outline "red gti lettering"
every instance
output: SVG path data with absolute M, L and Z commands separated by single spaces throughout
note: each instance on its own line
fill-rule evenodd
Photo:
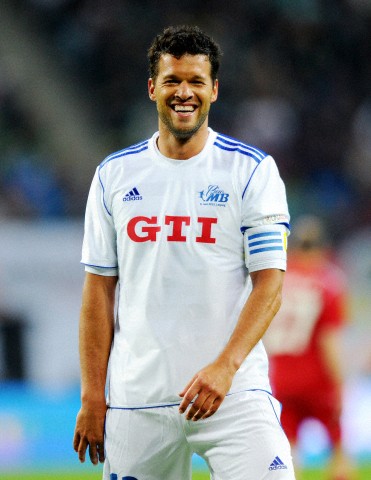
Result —
M 173 224 L 173 229 L 172 234 L 167 236 L 167 240 L 170 241 L 176 241 L 185 242 L 187 238 L 186 236 L 182 235 L 182 227 L 184 223 L 187 226 L 189 226 L 191 221 L 190 217 L 182 216 L 170 216 L 166 215 L 165 218 L 165 225 L 169 225 Z
M 202 227 L 201 236 L 197 237 L 196 238 L 196 242 L 205 243 L 216 243 L 216 238 L 212 237 L 211 236 L 211 231 L 212 225 L 217 223 L 217 218 L 202 217 L 198 217 L 198 223 L 202 223 Z
M 130 239 L 135 242 L 145 242 L 149 241 L 153 242 L 157 241 L 157 234 L 161 231 L 162 227 L 157 224 L 158 220 L 157 216 L 148 217 L 142 216 L 138 216 L 131 219 L 128 223 L 127 228 L 127 232 Z M 165 238 L 170 242 L 187 242 L 186 227 L 191 226 L 191 217 L 187 216 L 178 216 L 166 215 L 164 221 L 165 225 L 170 227 L 170 234 Z M 197 221 L 201 226 L 201 232 L 200 236 L 195 237 L 195 241 L 199 243 L 207 243 L 212 244 L 216 243 L 216 238 L 212 236 L 212 225 L 217 223 L 217 218 L 202 217 L 198 217 Z
M 161 227 L 156 225 L 157 221 L 157 216 L 151 217 L 139 216 L 135 217 L 128 222 L 127 229 L 128 235 L 130 239 L 136 242 L 156 241 L 157 237 L 157 233 L 161 230 Z M 142 226 L 139 233 L 143 233 L 146 235 L 138 235 L 136 232 L 136 227 L 139 222 L 144 222 L 149 225 L 154 225 L 152 226 Z

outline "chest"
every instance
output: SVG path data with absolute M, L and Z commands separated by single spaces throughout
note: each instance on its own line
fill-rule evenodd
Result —
M 189 242 L 211 244 L 223 242 L 223 238 L 236 235 L 240 238 L 241 214 L 241 202 L 240 193 L 236 187 L 233 176 L 230 172 L 197 168 L 189 169 L 176 168 L 172 170 L 164 170 L 153 168 L 135 170 L 128 175 L 123 172 L 113 180 L 110 195 L 110 200 L 116 231 L 128 238 L 132 242 L 142 243 L 163 241 L 170 242 Z

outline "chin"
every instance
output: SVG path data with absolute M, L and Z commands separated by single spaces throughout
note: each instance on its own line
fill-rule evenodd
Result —
M 178 139 L 186 140 L 193 136 L 196 132 L 197 134 L 198 129 L 194 129 L 190 130 L 177 130 L 172 132 L 174 136 Z
M 194 126 L 187 127 L 181 128 L 176 128 L 173 126 L 169 129 L 170 131 L 176 138 L 185 140 L 188 139 L 198 132 L 202 125 L 202 123 Z

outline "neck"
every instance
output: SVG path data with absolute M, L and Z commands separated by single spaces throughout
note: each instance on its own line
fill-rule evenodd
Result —
M 160 124 L 159 129 L 159 135 L 157 145 L 161 153 L 166 157 L 179 160 L 186 160 L 200 153 L 205 145 L 208 137 L 208 133 L 207 125 L 202 127 L 194 134 L 188 138 L 180 138 L 176 137 L 166 129 Z

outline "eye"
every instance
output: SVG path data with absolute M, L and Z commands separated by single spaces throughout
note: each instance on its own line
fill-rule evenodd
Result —
M 179 81 L 175 79 L 170 79 L 166 80 L 162 83 L 165 85 L 174 85 L 179 84 Z

